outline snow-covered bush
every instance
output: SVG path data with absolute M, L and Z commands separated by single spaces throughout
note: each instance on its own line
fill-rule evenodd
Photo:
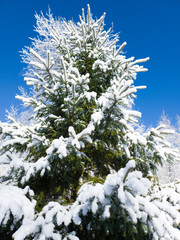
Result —
M 24 62 L 28 64 L 25 79 L 27 85 L 32 86 L 31 96 L 24 94 L 16 97 L 24 102 L 25 107 L 33 109 L 33 124 L 23 123 L 9 114 L 9 123 L 0 123 L 0 133 L 4 141 L 1 146 L 0 151 L 2 157 L 9 156 L 9 181 L 3 183 L 4 187 L 10 187 L 24 191 L 20 188 L 28 187 L 33 190 L 35 195 L 30 197 L 32 204 L 36 202 L 28 221 L 23 220 L 24 210 L 19 210 L 20 220 L 12 210 L 12 223 L 17 220 L 19 225 L 13 228 L 9 225 L 1 223 L 1 228 L 4 233 L 11 231 L 15 240 L 25 240 L 29 239 L 40 240 L 53 240 L 114 239 L 178 239 L 180 233 L 179 228 L 179 212 L 168 199 L 164 200 L 153 192 L 152 184 L 149 180 L 155 172 L 158 164 L 178 158 L 178 152 L 170 146 L 169 142 L 165 140 L 164 136 L 173 132 L 164 125 L 153 128 L 142 134 L 133 125 L 138 123 L 141 113 L 133 109 L 134 98 L 138 89 L 146 88 L 144 86 L 138 87 L 134 85 L 137 73 L 147 71 L 144 67 L 138 65 L 150 58 L 134 60 L 134 57 L 126 59 L 122 51 L 126 44 L 118 45 L 118 35 L 112 35 L 110 28 L 107 32 L 104 28 L 105 13 L 100 19 L 94 20 L 89 5 L 87 16 L 83 12 L 78 23 L 53 18 L 50 12 L 47 18 L 36 14 L 37 24 L 35 30 L 39 35 L 33 41 L 32 46 L 24 49 L 22 53 Z M 3 204 L 0 208 L 0 213 L 3 212 Z M 16 186 L 5 186 L 8 184 Z M 25 198 L 24 203 L 29 200 Z M 3 196 L 4 201 L 7 196 Z
M 179 239 L 180 233 L 176 227 L 180 226 L 180 188 L 176 194 L 173 188 L 165 187 L 161 191 L 155 189 L 151 193 L 151 183 L 147 178 L 143 178 L 140 171 L 134 170 L 135 166 L 135 160 L 130 160 L 127 165 L 116 173 L 108 175 L 104 184 L 97 183 L 95 186 L 90 183 L 84 184 L 80 189 L 76 201 L 70 206 L 63 206 L 56 202 L 49 202 L 43 209 L 38 216 L 36 220 L 23 225 L 14 235 L 15 240 L 23 240 L 29 238 L 34 240 L 39 239 L 52 239 L 56 240 L 67 239 L 79 239 L 83 240 L 98 239 L 98 240 L 111 239 Z

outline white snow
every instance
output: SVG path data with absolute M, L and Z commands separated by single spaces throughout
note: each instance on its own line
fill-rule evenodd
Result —
M 23 221 L 24 224 L 26 224 L 30 221 L 34 219 L 34 208 L 36 203 L 35 200 L 31 201 L 25 196 L 28 192 L 32 197 L 32 191 L 29 191 L 29 189 L 27 186 L 25 189 L 21 189 L 14 186 L 11 186 L 0 184 L 0 224 L 2 224 L 6 225 L 7 223 L 10 219 L 10 214 L 12 214 L 14 219 L 14 224 L 19 221 Z M 12 227 L 13 229 L 13 224 Z

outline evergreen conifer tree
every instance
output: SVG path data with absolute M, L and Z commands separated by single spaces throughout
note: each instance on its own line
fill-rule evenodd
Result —
M 163 136 L 171 133 L 163 125 L 153 128 L 141 135 L 135 127 L 141 114 L 133 109 L 134 98 L 137 90 L 145 87 L 135 87 L 134 81 L 138 72 L 144 72 L 148 70 L 137 64 L 146 62 L 148 58 L 137 60 L 133 57 L 127 59 L 122 52 L 126 44 L 118 45 L 118 35 L 113 35 L 110 28 L 107 32 L 104 28 L 105 13 L 100 19 L 94 20 L 89 5 L 87 16 L 83 12 L 78 23 L 53 18 L 50 12 L 47 17 L 36 14 L 37 25 L 35 29 L 39 36 L 33 40 L 32 46 L 22 50 L 23 60 L 27 65 L 27 71 L 24 79 L 28 85 L 32 87 L 32 96 L 24 95 L 15 97 L 23 101 L 24 105 L 33 109 L 33 125 L 25 125 L 9 116 L 10 123 L 0 123 L 1 135 L 5 140 L 0 150 L 2 155 L 9 155 L 10 161 L 9 181 L 0 185 L 0 194 L 5 192 L 6 196 L 0 197 L 0 236 L 13 236 L 15 240 L 27 239 L 82 240 L 96 239 L 100 240 L 117 239 L 171 239 L 177 239 L 180 233 L 178 229 L 180 217 L 179 208 L 167 207 L 169 203 L 167 199 L 163 201 L 152 188 L 149 176 L 156 171 L 156 166 L 168 160 L 177 158 L 177 152 L 169 147 L 168 142 L 164 141 Z M 14 194 L 8 206 L 4 204 L 4 199 L 12 190 Z M 15 200 L 21 198 L 20 203 Z M 13 202 L 14 207 L 10 207 Z M 9 184 L 14 186 L 5 186 Z

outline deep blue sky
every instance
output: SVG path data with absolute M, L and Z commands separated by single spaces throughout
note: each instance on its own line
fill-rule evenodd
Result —
M 77 22 L 78 16 L 81 12 L 82 7 L 86 10 L 87 3 L 89 3 L 94 17 L 99 17 L 106 11 L 106 25 L 107 29 L 113 24 L 114 32 L 120 32 L 120 44 L 127 40 L 127 45 L 125 49 L 127 57 L 135 56 L 137 58 L 150 57 L 150 61 L 144 65 L 150 70 L 145 73 L 139 73 L 138 77 L 136 81 L 136 85 L 146 85 L 147 89 L 143 90 L 139 90 L 137 99 L 135 102 L 136 109 L 142 112 L 142 120 L 145 125 L 151 125 L 155 126 L 163 110 L 173 121 L 180 112 L 180 0 L 109 0 L 107 1 L 95 0 L 17 0 L 0 0 L 0 120 L 5 122 L 5 109 L 9 109 L 12 104 L 16 106 L 21 103 L 15 99 L 15 95 L 19 93 L 18 86 L 25 86 L 22 74 L 25 66 L 21 61 L 19 51 L 25 46 L 29 46 L 31 43 L 30 37 L 36 36 L 32 29 L 35 24 L 34 12 L 40 13 L 41 9 L 46 14 L 49 5 L 54 16 L 65 17 L 67 20 L 72 19 Z

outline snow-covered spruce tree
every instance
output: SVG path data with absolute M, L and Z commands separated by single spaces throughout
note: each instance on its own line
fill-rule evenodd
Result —
M 112 35 L 110 28 L 107 32 L 104 28 L 105 13 L 99 20 L 93 20 L 89 5 L 86 18 L 83 12 L 79 23 L 58 19 L 54 19 L 50 13 L 47 18 L 43 15 L 36 15 L 37 25 L 35 29 L 39 35 L 34 39 L 31 46 L 23 50 L 23 61 L 28 64 L 25 80 L 32 88 L 32 96 L 16 96 L 28 107 L 33 108 L 34 125 L 23 124 L 10 116 L 11 123 L 0 123 L 1 137 L 5 139 L 0 150 L 2 155 L 9 156 L 14 153 L 10 160 L 9 181 L 0 184 L 0 219 L 1 229 L 0 234 L 7 239 L 13 234 L 15 240 L 31 239 L 38 240 L 52 239 L 57 240 L 85 240 L 94 239 L 99 240 L 118 239 L 179 239 L 180 233 L 178 229 L 180 218 L 178 199 L 175 208 L 167 199 L 163 199 L 151 190 L 152 183 L 147 179 L 156 169 L 157 164 L 177 157 L 176 151 L 171 149 L 168 143 L 163 140 L 163 136 L 172 132 L 165 129 L 163 125 L 141 134 L 134 127 L 141 114 L 132 108 L 136 90 L 145 87 L 134 87 L 134 81 L 138 72 L 143 72 L 147 70 L 137 63 L 147 62 L 148 58 L 134 61 L 134 57 L 128 59 L 123 55 L 122 50 L 127 43 L 118 46 L 118 35 Z M 12 200 L 13 208 L 9 202 L 4 208 L 4 199 L 9 197 L 12 192 L 17 193 Z M 27 218 L 26 206 L 31 213 Z M 22 199 L 21 204 L 13 199 Z M 7 193 L 2 196 L 1 191 Z M 18 186 L 5 186 L 9 184 Z

